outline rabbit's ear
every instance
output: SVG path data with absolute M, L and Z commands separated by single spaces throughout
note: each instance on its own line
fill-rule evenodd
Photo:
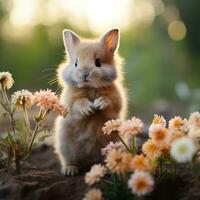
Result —
M 74 49 L 76 44 L 80 42 L 80 39 L 78 35 L 71 31 L 67 29 L 66 29 L 64 30 L 63 31 L 63 40 L 65 48 L 69 55 L 69 57 L 73 57 L 74 55 Z
M 109 52 L 114 53 L 118 46 L 119 42 L 119 29 L 111 29 L 111 30 L 107 32 L 100 38 L 100 43 L 104 46 L 102 47 L 106 48 Z

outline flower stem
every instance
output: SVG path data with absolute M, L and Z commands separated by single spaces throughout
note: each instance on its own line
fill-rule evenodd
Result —
M 133 152 L 131 150 L 120 136 L 117 132 L 117 136 L 118 138 L 123 144 L 127 150 L 128 151 L 131 153 Z
M 16 173 L 19 174 L 21 173 L 20 162 L 20 160 L 17 154 L 16 155 L 16 150 L 15 152 L 15 165 Z
M 32 149 L 33 144 L 36 136 L 38 132 L 38 130 L 40 126 L 40 121 L 42 121 L 44 119 L 48 112 L 48 110 L 44 111 L 43 109 L 40 109 L 39 114 L 35 117 L 35 121 L 36 123 L 35 128 L 31 136 L 31 138 L 28 149 L 28 153 L 29 155 Z
M 2 89 L 2 93 L 4 100 L 5 104 L 7 105 L 7 110 L 8 108 L 7 112 L 8 111 L 11 124 L 11 127 L 14 134 L 15 134 L 16 130 L 15 132 L 15 125 L 13 113 L 11 106 L 11 104 L 9 100 L 8 101 L 8 97 L 4 87 L 2 83 L 1 84 Z
M 194 182 L 197 186 L 198 182 L 198 180 L 197 169 L 196 171 L 195 165 L 193 161 L 192 160 L 189 164 L 192 174 L 194 181 Z
M 26 140 L 28 143 L 30 136 L 30 123 L 28 115 L 27 109 L 25 105 L 23 105 L 23 110 L 25 122 L 27 129 L 27 133 Z
M 174 176 L 176 176 L 177 172 L 177 166 L 175 162 L 174 163 Z
M 13 111 L 11 105 L 11 104 L 8 98 L 5 88 L 1 82 L 2 93 L 5 104 L 7 109 L 6 110 L 9 114 L 9 116 L 11 124 L 11 128 L 14 135 L 15 136 L 16 135 L 15 126 Z M 18 156 L 18 152 L 16 150 L 16 138 L 14 137 L 13 146 L 13 150 L 12 150 L 13 152 L 15 165 L 16 173 L 19 174 L 20 174 L 20 161 Z
M 40 122 L 36 121 L 36 125 L 31 138 L 28 149 L 28 153 L 29 155 L 32 149 L 33 144 L 39 128 L 39 123 Z
M 132 139 L 132 154 L 135 155 L 136 153 L 136 145 L 135 136 L 133 136 Z

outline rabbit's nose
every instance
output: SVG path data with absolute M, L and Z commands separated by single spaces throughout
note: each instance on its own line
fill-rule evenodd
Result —
M 89 76 L 89 72 L 84 72 L 83 76 L 85 80 L 87 80 L 85 79 Z

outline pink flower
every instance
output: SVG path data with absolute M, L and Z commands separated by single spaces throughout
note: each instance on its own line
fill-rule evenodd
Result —
M 96 164 L 92 166 L 89 172 L 86 173 L 85 177 L 85 181 L 88 185 L 92 185 L 97 182 L 99 182 L 102 177 L 104 177 L 105 173 L 106 173 L 106 169 L 103 165 L 99 164 Z
M 119 129 L 119 130 L 122 135 L 135 135 L 141 132 L 143 128 L 143 123 L 139 118 L 133 117 L 131 117 L 133 118 L 128 120 L 124 122 L 123 122 Z
M 51 110 L 54 112 L 55 112 L 64 117 L 67 115 L 68 111 L 64 106 L 60 104 L 59 100 L 55 93 L 48 89 L 46 90 L 42 90 L 35 92 L 33 98 L 33 102 L 37 104 L 39 106 L 44 109 Z
M 112 133 L 114 131 L 118 131 L 119 128 L 121 124 L 121 120 L 117 119 L 115 120 L 111 120 L 106 122 L 103 127 L 102 129 L 103 133 L 108 135 Z
M 122 143 L 121 142 L 117 142 L 113 143 L 111 140 L 111 142 L 107 144 L 103 149 L 102 147 L 101 154 L 105 156 L 106 155 L 112 150 L 114 149 L 117 150 L 121 150 L 121 151 L 125 150 L 125 149 Z

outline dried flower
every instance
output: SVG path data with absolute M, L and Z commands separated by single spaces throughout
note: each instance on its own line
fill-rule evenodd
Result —
M 170 153 L 171 155 L 176 161 L 181 163 L 191 161 L 193 157 L 197 150 L 196 146 L 192 139 L 188 137 L 184 137 L 179 139 L 178 139 L 174 141 L 171 145 L 171 149 Z
M 14 82 L 13 77 L 12 79 L 12 74 L 8 72 L 0 72 L 0 90 L 2 90 L 2 86 L 5 88 L 3 89 L 7 89 L 7 90 L 11 88 L 13 86 Z
M 154 126 L 159 126 L 163 128 L 167 127 L 166 126 L 166 121 L 163 116 L 160 116 L 156 114 L 155 113 L 152 123 L 149 128 L 149 133 L 151 131 Z
M 140 171 L 136 171 L 135 173 L 131 175 L 131 177 L 128 182 L 128 187 L 132 190 L 133 194 L 135 194 L 139 196 L 145 195 L 153 190 L 154 182 L 153 178 L 152 177 L 149 173 Z
M 88 185 L 92 185 L 97 182 L 99 182 L 102 177 L 104 177 L 104 176 L 106 172 L 106 168 L 100 164 L 96 164 L 92 166 L 90 171 L 86 173 L 85 177 L 85 181 Z
M 124 151 L 125 149 L 121 142 L 117 142 L 113 143 L 112 141 L 110 142 L 105 146 L 107 147 L 102 148 L 101 153 L 103 156 L 106 156 L 110 151 L 116 149 L 114 150 Z
M 142 147 L 142 150 L 143 152 L 148 158 L 153 160 L 159 158 L 162 154 L 162 152 L 158 145 L 157 145 L 150 139 L 144 143 Z
M 119 129 L 120 133 L 123 135 L 133 135 L 133 136 L 141 132 L 143 127 L 143 123 L 139 118 L 133 117 L 131 118 L 133 119 L 130 119 L 122 123 Z
M 14 107 L 18 110 L 20 110 L 24 107 L 22 106 L 29 108 L 27 107 L 31 107 L 33 103 L 32 98 L 33 98 L 33 94 L 30 91 L 26 90 L 23 89 L 23 90 L 15 92 L 12 96 L 11 102 Z
M 188 127 L 187 120 L 185 119 L 183 119 L 179 116 L 177 116 L 173 118 L 169 121 L 169 128 L 172 132 L 179 131 L 188 132 Z
M 148 159 L 142 154 L 138 155 L 135 155 L 131 162 L 131 168 L 134 170 L 142 171 L 146 171 L 150 170 L 150 164 Z
M 189 118 L 188 123 L 190 129 L 200 129 L 200 113 L 198 112 L 194 112 L 192 113 L 191 114 Z
M 129 153 L 122 152 L 118 150 L 114 150 L 110 151 L 107 155 L 106 160 L 106 165 L 112 172 L 116 172 L 118 174 L 122 174 L 131 170 L 130 167 L 130 163 L 132 159 L 132 155 Z
M 103 198 L 102 193 L 100 189 L 96 189 L 94 188 L 90 190 L 86 193 L 84 198 L 82 199 L 85 200 L 103 200 Z
M 118 131 L 119 128 L 121 124 L 121 120 L 117 119 L 115 120 L 111 120 L 106 122 L 103 127 L 102 129 L 103 133 L 108 135 L 112 133 L 114 131 Z
M 40 90 L 39 92 L 35 92 L 34 95 L 33 102 L 37 104 L 39 106 L 44 109 L 51 110 L 59 114 L 60 115 L 65 117 L 66 116 L 68 112 L 66 108 L 62 105 L 60 103 L 58 98 L 55 93 L 48 89 L 46 90 Z

